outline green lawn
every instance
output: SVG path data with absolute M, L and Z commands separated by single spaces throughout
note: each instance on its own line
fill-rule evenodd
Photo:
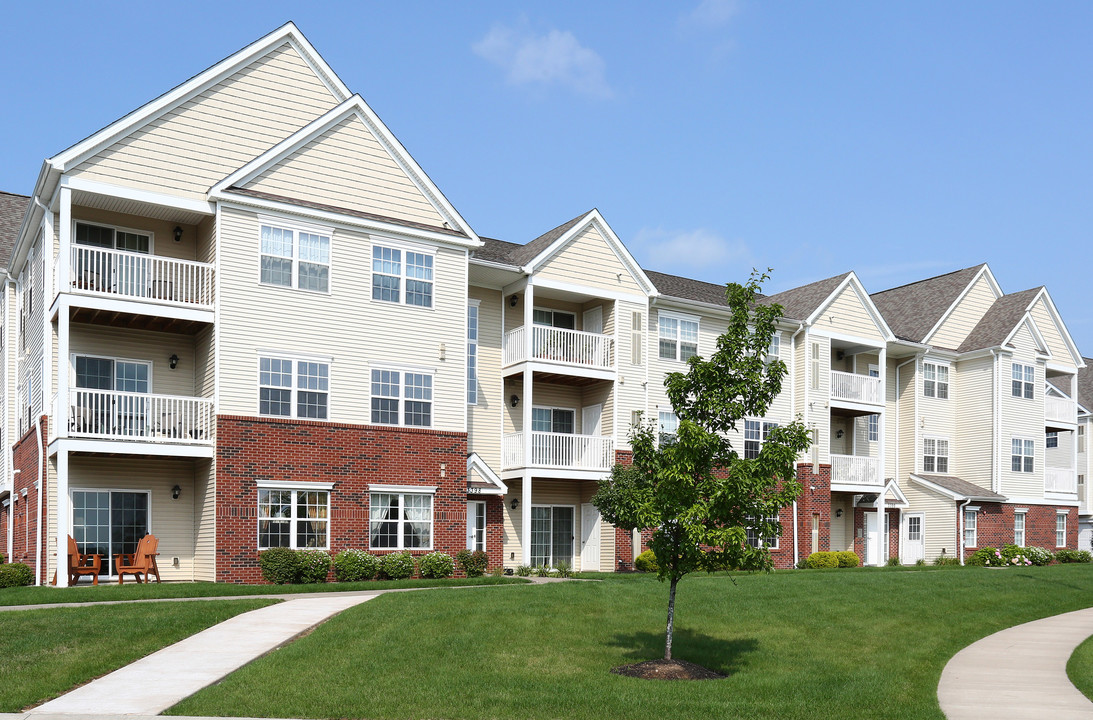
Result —
M 675 655 L 731 675 L 726 680 L 695 682 L 646 681 L 609 674 L 610 667 L 661 656 L 667 588 L 650 577 L 629 576 L 597 582 L 507 587 L 484 593 L 445 591 L 388 595 L 344 612 L 305 637 L 261 659 L 171 709 L 174 714 L 330 718 L 511 717 L 624 718 L 721 717 L 760 718 L 943 718 L 936 701 L 936 687 L 943 665 L 958 650 L 981 637 L 1013 625 L 1093 604 L 1093 564 L 992 570 L 969 568 L 886 570 L 789 571 L 763 575 L 688 577 L 679 585 Z
M 267 598 L 235 601 L 212 601 L 196 603 L 154 603 L 0 612 L 0 712 L 17 712 L 30 705 L 40 704 L 73 688 L 240 613 L 278 602 Z
M 1077 647 L 1068 661 L 1066 670 L 1070 681 L 1087 697 L 1093 700 L 1093 637 L 1090 637 Z
M 86 583 L 71 588 L 39 587 L 23 587 L 0 589 L 0 606 L 152 599 L 241 596 L 254 595 L 343 591 L 373 591 L 393 589 L 510 584 L 523 584 L 529 581 L 521 578 L 487 576 L 473 579 L 423 579 L 294 585 L 243 585 L 220 583 L 164 583 L 144 584 L 130 583 L 123 585 L 104 583 L 96 587 Z

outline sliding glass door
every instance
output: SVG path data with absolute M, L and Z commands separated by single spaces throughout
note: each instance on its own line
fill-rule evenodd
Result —
M 103 560 L 102 567 L 107 574 L 114 575 L 114 554 L 134 552 L 140 539 L 149 532 L 149 493 L 145 491 L 73 490 L 72 495 L 72 534 L 81 553 L 102 555 Z
M 531 544 L 531 558 L 533 566 L 556 567 L 557 562 L 573 563 L 574 536 L 574 506 L 533 506 L 532 511 Z

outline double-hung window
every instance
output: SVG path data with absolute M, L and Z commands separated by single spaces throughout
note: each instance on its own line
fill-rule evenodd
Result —
M 868 442 L 877 442 L 879 439 L 879 414 L 872 414 L 867 417 L 867 422 Z
M 757 548 L 764 547 L 775 550 L 778 549 L 778 534 L 768 538 L 762 535 L 760 528 L 750 526 L 746 528 L 746 541 L 749 546 Z M 778 519 L 776 517 L 768 518 L 767 522 L 777 523 Z
M 1034 472 L 1034 441 L 1030 439 L 1018 438 L 1012 438 L 1011 443 L 1011 471 L 1016 472 L 1030 473 Z
M 679 424 L 678 418 L 674 412 L 659 411 L 658 416 L 658 437 L 661 444 L 672 442 L 675 440 Z
M 433 513 L 433 493 L 436 489 L 423 487 L 417 492 L 402 488 L 373 486 L 370 496 L 370 547 L 374 549 L 430 549 L 432 545 Z
M 1033 399 L 1034 397 L 1035 368 L 1030 365 L 1025 365 L 1013 363 L 1011 367 L 1011 393 L 1013 397 Z
M 259 415 L 323 420 L 328 418 L 329 402 L 329 362 L 272 356 L 259 357 Z
M 949 366 L 926 362 L 923 365 L 923 389 L 925 397 L 934 397 L 940 399 L 947 399 L 949 395 Z
M 467 331 L 467 403 L 471 405 L 477 404 L 478 388 L 478 375 L 477 371 L 479 318 L 479 305 L 477 301 L 472 301 L 468 308 Z
M 778 426 L 778 423 L 758 420 L 745 420 L 744 437 L 744 455 L 745 459 L 753 459 L 759 456 L 762 445 L 768 437 L 770 431 Z
M 779 358 L 780 354 L 780 335 L 776 331 L 772 336 L 767 351 L 767 360 L 771 361 Z
M 326 231 L 309 231 L 262 223 L 260 231 L 260 283 L 323 293 L 329 292 L 331 262 L 330 257 L 330 233 Z
M 430 308 L 433 307 L 434 257 L 429 253 L 375 244 L 372 249 L 372 299 L 376 300 Z
M 1065 547 L 1067 544 L 1066 534 L 1067 536 L 1067 513 L 1065 512 L 1057 512 L 1056 519 L 1056 547 Z
M 930 473 L 948 473 L 949 446 L 949 439 L 928 437 L 923 439 L 923 471 Z
M 662 312 L 659 316 L 659 357 L 664 359 L 684 361 L 698 354 L 698 343 L 699 323 L 697 319 L 686 318 L 679 316 L 668 315 Z
M 258 487 L 258 549 L 264 549 L 276 547 L 299 548 L 329 548 L 329 490 Z
M 973 548 L 977 547 L 977 517 L 978 509 L 967 508 L 964 513 L 964 546 L 967 548 Z
M 388 369 L 372 369 L 371 374 L 371 422 L 375 424 L 400 425 L 416 427 L 432 427 L 432 385 L 433 377 L 430 373 Z
M 1045 433 L 1045 448 L 1058 448 L 1059 444 L 1059 433 L 1056 431 L 1051 431 Z
M 1021 547 L 1025 547 L 1025 530 L 1026 512 L 1016 512 L 1014 518 L 1014 545 Z

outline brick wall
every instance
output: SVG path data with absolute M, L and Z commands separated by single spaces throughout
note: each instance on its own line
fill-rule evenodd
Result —
M 977 546 L 964 548 L 965 557 L 972 555 L 979 547 L 992 547 L 997 548 L 1014 542 L 1015 508 L 1020 507 L 1028 510 L 1025 514 L 1025 545 L 1042 547 L 1050 551 L 1056 550 L 1056 521 L 1057 511 L 1065 510 L 1067 514 L 1067 528 L 1066 548 L 1077 548 L 1078 538 L 1078 508 L 1060 506 L 1022 505 L 991 503 L 972 503 L 980 508 L 977 514 Z
M 291 484 L 295 481 L 333 483 L 330 499 L 330 549 L 333 554 L 344 548 L 369 549 L 369 487 L 376 484 L 437 486 L 433 501 L 433 548 L 453 555 L 467 545 L 466 434 L 413 428 L 392 428 L 319 422 L 283 421 L 251 417 L 217 416 L 217 450 L 216 513 L 217 518 L 216 579 L 221 582 L 261 582 L 257 553 L 257 480 Z M 487 547 L 491 567 L 502 563 L 502 497 L 474 496 L 487 502 Z M 413 551 L 417 556 L 429 551 Z
M 50 546 L 46 531 L 47 507 L 39 513 L 39 503 L 48 496 L 48 489 L 43 479 L 40 488 L 35 488 L 35 482 L 41 478 L 41 469 L 44 465 L 46 451 L 43 444 L 43 453 L 39 458 L 36 431 L 33 427 L 13 445 L 13 468 L 17 471 L 14 475 L 10 521 L 13 529 L 13 542 L 11 562 L 22 562 L 34 569 L 37 557 L 36 548 L 39 515 L 42 519 L 41 575 L 39 582 L 46 584 L 47 553 L 46 548 Z M 41 419 L 43 437 L 48 437 L 47 417 Z M 6 545 L 6 534 L 3 539 Z
M 819 534 L 817 551 L 830 551 L 831 495 L 831 469 L 829 464 L 818 465 L 814 474 L 812 463 L 797 463 L 797 478 L 802 486 L 801 494 L 798 499 L 798 549 L 800 558 L 806 558 L 812 553 L 812 519 L 814 515 L 818 518 Z M 792 507 L 789 507 L 788 525 L 783 519 L 783 542 L 788 548 L 788 556 L 783 552 L 776 560 L 776 567 L 787 568 L 792 566 Z

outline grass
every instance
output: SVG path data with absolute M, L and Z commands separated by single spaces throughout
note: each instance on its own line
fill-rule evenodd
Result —
M 393 589 L 424 588 L 505 584 L 509 583 L 520 584 L 529 582 L 522 578 L 485 576 L 480 578 L 419 579 L 297 585 L 244 585 L 200 582 L 196 583 L 117 584 L 105 583 L 96 587 L 86 584 L 68 588 L 42 587 L 23 587 L 0 589 L 0 606 L 30 605 L 56 603 L 71 603 L 202 597 L 216 597 L 346 591 L 375 591 Z
M 674 717 L 943 719 L 936 700 L 936 687 L 945 662 L 963 646 L 1005 627 L 1090 605 L 1093 600 L 1093 564 L 989 570 L 976 568 L 798 571 L 730 577 L 695 575 L 682 580 L 677 601 L 675 656 L 730 675 L 726 680 L 695 682 L 646 681 L 609 674 L 611 667 L 662 656 L 667 587 L 650 577 L 632 575 L 604 581 L 501 588 L 488 594 L 445 591 L 387 595 L 344 612 L 305 637 L 261 659 L 169 710 L 171 714 L 333 718 L 625 717 L 634 720 Z
M 1089 637 L 1078 646 L 1069 659 L 1066 667 L 1067 675 L 1076 688 L 1089 698 L 1093 700 L 1093 637 Z
M 161 603 L 16 611 L 0 613 L 0 704 L 0 712 L 17 712 L 30 705 L 36 705 L 240 613 L 277 602 L 265 598 L 237 601 L 213 601 L 198 603 Z

